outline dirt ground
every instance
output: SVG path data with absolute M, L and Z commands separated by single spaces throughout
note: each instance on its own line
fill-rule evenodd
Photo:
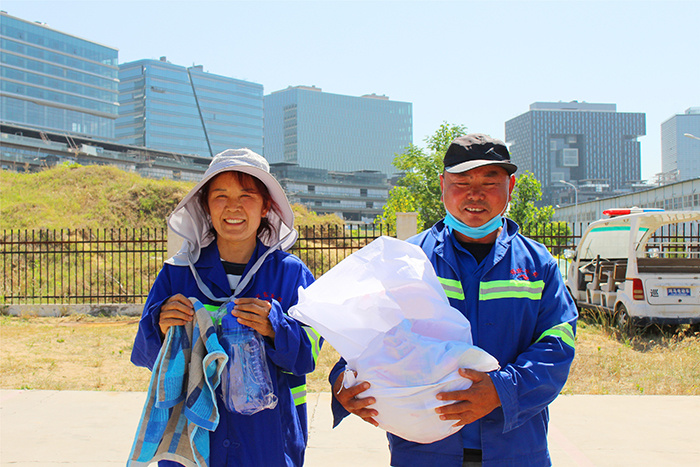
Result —
M 39 317 L 12 317 L 2 316 L 0 320 L 0 387 L 11 389 L 90 390 L 125 391 L 147 391 L 151 373 L 148 369 L 137 367 L 130 362 L 130 355 L 138 324 L 138 318 L 128 317 L 107 318 L 75 316 L 57 318 Z M 327 376 L 318 371 L 308 377 L 309 391 L 327 391 Z M 319 367 L 332 367 L 339 355 L 329 346 L 324 346 L 319 359 Z
M 0 316 L 0 387 L 8 389 L 95 390 L 110 391 L 147 391 L 151 372 L 130 363 L 130 355 L 139 320 L 133 317 L 107 318 L 73 316 L 57 318 Z M 577 338 L 577 352 L 564 393 L 569 394 L 633 394 L 700 395 L 700 333 L 671 334 L 645 333 L 630 339 L 618 336 L 604 327 L 579 321 Z M 326 344 L 321 351 L 316 371 L 307 377 L 310 392 L 329 391 L 328 373 L 339 357 L 333 348 Z

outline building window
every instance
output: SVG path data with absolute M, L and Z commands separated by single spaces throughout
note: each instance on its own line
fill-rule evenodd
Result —
M 578 167 L 579 164 L 578 149 L 574 148 L 565 148 L 562 152 L 562 167 Z

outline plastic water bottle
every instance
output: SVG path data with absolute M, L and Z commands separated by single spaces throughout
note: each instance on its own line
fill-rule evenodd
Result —
M 238 323 L 237 318 L 231 314 L 234 304 L 228 302 L 225 315 L 221 319 L 221 343 L 229 356 L 229 360 L 224 371 L 222 382 L 222 392 L 225 404 L 228 410 L 242 414 L 251 415 L 267 408 L 274 408 L 277 402 L 268 368 L 264 346 L 262 338 L 256 331 L 249 327 Z

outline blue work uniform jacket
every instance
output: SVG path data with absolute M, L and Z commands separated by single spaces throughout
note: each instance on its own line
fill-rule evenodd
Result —
M 567 291 L 555 260 L 544 246 L 519 234 L 517 223 L 507 219 L 489 255 L 479 264 L 466 250 L 457 255 L 456 240 L 442 221 L 407 241 L 421 247 L 429 258 L 452 306 L 469 319 L 475 344 L 495 357 L 501 366 L 500 370 L 489 373 L 503 405 L 476 422 L 480 424 L 483 466 L 551 466 L 547 444 L 548 406 L 557 396 L 565 384 L 574 354 L 574 339 L 577 310 Z M 458 432 L 442 440 L 428 444 L 417 444 L 388 433 L 392 466 L 462 466 L 463 446 L 462 435 Z M 334 398 L 332 407 L 336 424 L 349 413 Z M 345 362 L 341 360 L 331 372 L 330 381 L 334 381 L 344 368 Z
M 275 333 L 274 341 L 265 337 L 265 349 L 275 392 L 278 398 L 278 406 L 250 415 L 241 415 L 227 411 L 221 396 L 221 388 L 217 389 L 217 402 L 220 420 L 216 429 L 210 436 L 210 458 L 212 466 L 302 466 L 308 431 L 307 423 L 305 374 L 313 372 L 321 343 L 316 333 L 288 316 L 285 312 L 298 301 L 298 286 L 307 287 L 314 279 L 307 267 L 294 255 L 276 249 L 269 255 L 239 295 L 267 300 L 272 303 L 269 318 Z M 188 267 L 171 265 L 166 263 L 157 278 L 149 294 L 139 326 L 131 357 L 134 364 L 152 369 L 162 344 L 162 338 L 158 324 L 161 305 L 177 292 L 187 297 L 196 297 L 204 304 L 216 305 L 200 291 Z M 195 267 L 203 281 L 217 298 L 231 295 L 231 290 L 215 241 L 208 246 L 203 248 Z M 243 273 L 243 278 L 255 262 L 268 248 L 258 240 L 256 248 Z M 160 461 L 159 466 L 180 465 L 169 461 Z

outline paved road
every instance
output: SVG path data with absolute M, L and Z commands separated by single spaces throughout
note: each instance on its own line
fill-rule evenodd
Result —
M 563 467 L 616 466 L 698 466 L 700 457 L 700 396 L 584 396 L 561 396 L 552 404 L 549 442 L 554 465 Z M 111 392 L 47 391 L 0 390 L 0 466 L 17 467 L 54 467 L 58 465 L 89 467 L 123 466 L 128 456 L 145 398 L 145 393 Z M 331 430 L 330 393 L 309 394 L 310 431 L 306 467 L 388 466 L 388 450 L 384 432 L 354 417 L 346 419 L 336 430 Z

